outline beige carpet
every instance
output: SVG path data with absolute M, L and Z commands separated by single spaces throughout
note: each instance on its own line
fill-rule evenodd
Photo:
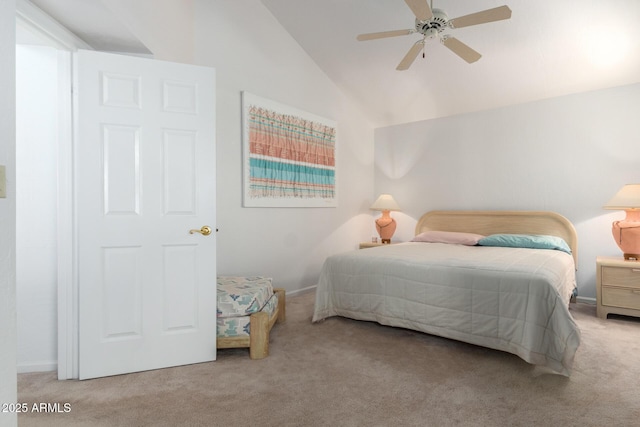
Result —
M 640 426 L 640 322 L 631 318 L 597 319 L 594 305 L 572 304 L 572 312 L 582 331 L 582 344 L 577 353 L 573 375 L 569 378 L 542 373 L 516 356 L 410 331 L 334 317 L 319 324 L 310 324 L 314 293 L 287 298 L 287 323 L 274 326 L 271 339 L 271 356 L 261 361 L 250 361 L 247 350 L 220 350 L 215 362 L 86 381 L 57 381 L 53 373 L 20 374 L 18 382 L 19 401 L 31 405 L 35 402 L 70 404 L 69 413 L 28 413 L 19 415 L 19 426 L 453 426 Z

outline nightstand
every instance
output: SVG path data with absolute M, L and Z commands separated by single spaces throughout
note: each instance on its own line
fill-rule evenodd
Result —
M 597 317 L 606 319 L 609 313 L 640 317 L 640 261 L 625 260 L 621 257 L 603 257 L 601 256 L 596 258 L 596 282 L 597 304 Z
M 386 243 L 384 244 L 379 242 L 375 243 L 369 242 L 363 242 L 359 244 L 359 249 L 370 248 L 379 246 L 383 246 L 391 244 L 395 244 L 393 243 Z

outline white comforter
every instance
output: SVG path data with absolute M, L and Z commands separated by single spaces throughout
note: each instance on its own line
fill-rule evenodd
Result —
M 564 252 L 553 250 L 466 246 L 437 243 L 422 243 L 413 242 L 365 249 L 332 256 L 324 262 L 317 289 L 313 322 L 337 315 L 359 320 L 375 321 L 381 324 L 406 328 L 512 353 L 533 364 L 543 366 L 563 375 L 570 375 L 574 356 L 580 342 L 580 332 L 568 309 L 568 302 L 575 285 L 575 268 L 572 256 Z

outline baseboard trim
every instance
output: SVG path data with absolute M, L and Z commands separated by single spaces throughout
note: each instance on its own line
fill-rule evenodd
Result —
M 317 286 L 318 285 L 315 285 L 292 291 L 287 291 L 287 296 L 301 295 L 315 290 Z
M 57 371 L 58 367 L 57 362 L 32 362 L 30 363 L 23 363 L 17 364 L 17 373 L 19 374 L 23 373 L 44 372 L 52 372 Z
M 580 303 L 582 303 L 596 305 L 597 303 L 596 299 L 591 297 L 585 297 L 577 296 L 576 301 Z

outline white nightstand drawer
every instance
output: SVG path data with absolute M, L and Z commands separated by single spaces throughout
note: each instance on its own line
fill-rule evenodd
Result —
M 633 261 L 625 260 L 621 257 L 608 257 L 598 256 L 596 259 L 596 301 L 597 307 L 596 311 L 599 318 L 607 319 L 608 314 L 615 314 L 640 317 L 640 261 Z
M 640 309 L 640 289 L 622 288 L 608 287 L 602 286 L 602 305 L 616 307 L 635 309 Z
M 610 286 L 612 285 L 640 289 L 640 268 L 605 267 L 602 267 L 602 286 Z

